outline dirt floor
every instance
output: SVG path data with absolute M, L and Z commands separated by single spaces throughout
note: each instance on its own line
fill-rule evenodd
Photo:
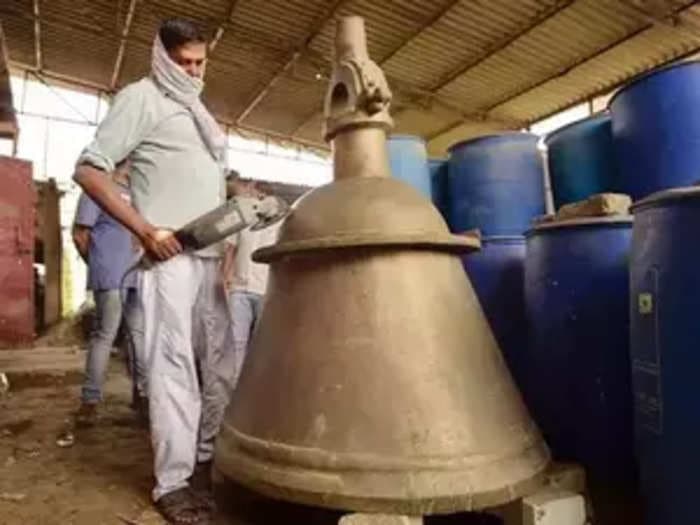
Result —
M 70 426 L 72 412 L 77 408 L 79 389 L 72 377 L 44 386 L 25 388 L 23 384 L 10 385 L 10 392 L 0 400 L 0 523 L 9 525 L 20 524 L 65 524 L 86 525 L 138 523 L 143 525 L 164 523 L 152 512 L 148 494 L 152 483 L 150 474 L 151 456 L 147 430 L 139 424 L 129 405 L 129 383 L 125 375 L 114 372 L 109 382 L 100 424 L 96 428 L 74 431 L 75 444 L 67 447 L 58 446 L 57 440 Z M 121 366 L 115 362 L 113 368 Z
M 61 447 L 57 442 L 72 426 L 72 414 L 78 406 L 79 385 L 84 352 L 76 348 L 64 348 L 59 351 L 54 349 L 25 350 L 18 354 L 0 353 L 0 373 L 6 371 L 10 381 L 9 391 L 0 395 L 0 525 L 160 525 L 165 523 L 150 504 L 149 494 L 152 486 L 150 445 L 147 431 L 130 408 L 130 384 L 121 361 L 113 358 L 99 425 L 93 428 L 73 431 L 74 444 Z M 217 494 L 220 510 L 216 525 L 335 525 L 340 517 L 337 513 L 272 502 L 258 497 L 237 487 L 218 484 Z M 489 525 L 500 523 L 489 518 L 464 516 L 445 519 L 427 520 L 429 524 Z

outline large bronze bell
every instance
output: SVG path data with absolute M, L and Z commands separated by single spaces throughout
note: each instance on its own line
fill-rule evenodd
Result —
M 480 248 L 478 238 L 451 235 L 437 210 L 414 189 L 389 176 L 385 137 L 392 124 L 388 111 L 391 96 L 381 71 L 367 56 L 363 20 L 353 16 L 340 21 L 336 44 L 336 65 L 326 103 L 326 137 L 333 142 L 335 181 L 306 195 L 283 225 L 278 243 L 257 252 L 255 259 L 272 264 L 267 296 L 244 368 L 217 441 L 216 466 L 225 476 L 269 496 L 297 502 L 349 510 L 425 514 L 470 510 L 508 502 L 539 485 L 550 456 L 514 385 L 481 308 L 456 254 Z

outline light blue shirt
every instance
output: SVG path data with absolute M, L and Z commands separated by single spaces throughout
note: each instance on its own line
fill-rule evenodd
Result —
M 129 175 L 134 206 L 144 218 L 156 227 L 176 229 L 223 203 L 225 199 L 225 184 L 223 171 L 206 146 L 190 111 L 160 91 L 149 77 L 127 86 L 116 95 L 109 112 L 98 128 L 94 139 L 81 154 L 77 164 L 87 163 L 108 173 L 114 172 L 115 165 L 128 157 L 131 161 Z M 220 246 L 212 246 L 198 253 L 203 256 L 221 256 Z

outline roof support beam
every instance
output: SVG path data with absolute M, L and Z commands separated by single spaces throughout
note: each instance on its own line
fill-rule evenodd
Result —
M 212 39 L 209 43 L 208 47 L 208 51 L 210 55 L 215 49 L 219 43 L 232 20 L 238 0 L 230 0 L 229 7 L 227 15 L 225 19 L 217 28 Z
M 11 68 L 32 73 L 46 79 L 51 79 L 68 85 L 90 90 L 96 90 L 108 92 L 110 86 L 91 82 L 71 76 L 44 70 L 39 73 L 33 65 L 15 61 L 10 61 L 9 64 Z M 325 143 L 312 141 L 299 138 L 248 125 L 238 125 L 230 121 L 223 120 L 219 121 L 234 129 L 260 135 L 264 135 L 276 140 L 296 143 L 302 146 L 319 150 L 328 151 L 329 147 Z
M 14 69 L 20 70 L 24 72 L 34 73 L 42 77 L 64 83 L 67 85 L 78 87 L 89 90 L 95 90 L 109 92 L 109 86 L 105 84 L 88 81 L 74 76 L 58 73 L 48 70 L 43 70 L 39 71 L 34 65 L 18 61 L 10 60 L 9 66 Z
M 656 0 L 652 2 L 647 2 L 635 0 L 621 0 L 621 3 L 633 10 L 639 15 L 644 18 L 649 22 L 672 27 L 678 25 L 678 18 L 673 12 L 673 7 L 672 3 L 665 0 Z M 650 4 L 647 9 L 646 3 Z
M 431 87 L 430 91 L 435 94 L 454 81 L 512 44 L 548 20 L 559 14 L 573 4 L 575 0 L 557 0 L 537 14 L 532 21 L 514 33 L 507 35 L 495 42 L 482 53 L 475 57 L 470 59 L 442 77 L 438 82 Z M 449 132 L 466 123 L 484 119 L 483 112 L 479 112 L 476 119 L 466 116 L 455 123 L 451 124 L 432 134 L 428 137 L 429 141 Z
M 45 13 L 41 15 L 41 25 L 55 27 L 61 29 L 69 29 L 78 31 L 98 37 L 119 39 L 121 34 L 112 27 L 102 26 L 93 22 L 87 22 L 81 19 L 71 19 L 65 16 L 58 16 Z M 0 18 L 6 14 L 19 17 L 34 22 L 38 19 L 32 12 L 10 6 L 3 5 L 1 0 L 0 1 Z M 261 45 L 258 41 L 254 41 L 244 38 L 238 38 L 239 44 L 252 51 L 261 52 L 281 52 L 283 48 Z M 153 43 L 152 39 L 145 39 L 136 35 L 130 35 L 129 39 L 129 43 L 136 43 L 144 46 L 150 49 Z M 228 31 L 232 24 L 223 24 Z
M 126 47 L 132 23 L 138 0 L 130 0 L 124 24 L 122 30 L 120 42 L 110 83 L 110 90 L 115 90 L 117 85 L 118 80 L 121 73 Z
M 693 38 L 700 38 L 700 33 L 695 29 L 690 28 L 683 24 L 679 16 L 679 13 L 675 10 L 672 2 L 668 0 L 653 0 L 647 8 L 639 2 L 634 0 L 620 0 L 624 5 L 634 11 L 648 22 L 655 25 L 672 28 L 673 30 Z
M 576 60 L 561 67 L 551 75 L 547 77 L 529 85 L 522 89 L 508 94 L 488 107 L 482 109 L 481 112 L 488 121 L 490 113 L 502 105 L 510 101 L 526 94 L 548 83 L 564 76 L 575 69 L 598 58 L 619 45 L 654 27 L 654 23 L 649 23 L 614 41 L 592 53 Z M 428 141 L 434 140 L 440 136 L 446 134 L 459 127 L 464 122 L 455 122 L 455 123 L 435 133 L 428 137 Z M 673 16 L 677 15 L 686 8 L 683 8 L 673 11 Z
M 189 4 L 185 2 L 173 2 L 173 0 L 147 0 L 150 11 L 152 15 L 159 19 L 164 19 L 174 16 L 178 16 L 186 18 L 191 18 L 191 14 L 189 10 Z M 243 45 L 247 45 L 249 49 L 282 52 L 288 51 L 288 43 L 280 38 L 275 38 L 270 35 L 266 35 L 265 39 L 268 45 L 261 44 L 260 39 L 249 39 L 237 34 L 236 39 L 237 44 Z M 224 32 L 226 31 L 239 29 L 230 21 L 222 18 L 219 26 L 223 28 Z M 233 13 L 238 3 L 237 1 L 232 10 L 230 3 L 228 12 Z M 218 30 L 218 26 L 214 33 L 215 37 Z M 197 0 L 201 3 L 203 0 Z
M 431 92 L 438 92 L 443 88 L 504 49 L 542 24 L 551 18 L 557 15 L 573 4 L 575 0 L 557 0 L 539 13 L 526 25 L 515 32 L 504 37 L 496 41 L 483 52 L 461 64 L 456 68 L 445 75 L 435 84 L 430 89 Z
M 398 109 L 396 113 L 398 114 L 408 109 L 416 108 L 428 110 L 432 107 L 437 107 L 442 109 L 449 113 L 459 116 L 466 122 L 483 121 L 484 117 L 483 113 L 466 113 L 456 105 L 425 90 L 412 86 L 408 86 L 399 80 L 391 77 L 387 75 L 387 81 L 394 92 L 395 98 L 394 104 Z M 291 134 L 293 136 L 300 132 L 307 124 L 313 121 L 321 112 L 315 109 L 314 112 L 305 118 L 302 122 Z M 508 127 L 517 127 L 523 123 L 499 119 L 487 119 Z
M 34 33 L 35 61 L 35 67 L 39 70 L 43 70 L 43 60 L 41 42 L 41 23 L 40 0 L 33 0 Z
M 458 4 L 462 0 L 452 0 L 442 9 L 437 12 L 422 25 L 379 61 L 380 67 L 385 64 L 395 56 L 402 50 L 422 34 L 433 26 Z M 302 129 L 321 112 L 315 108 L 312 113 L 305 117 L 302 121 L 292 133 L 293 137 Z M 396 81 L 392 81 L 390 85 L 397 85 Z
M 334 17 L 344 0 L 333 0 L 316 20 L 304 41 L 288 58 L 282 68 L 277 71 L 261 90 L 256 93 L 245 107 L 234 120 L 239 126 L 250 114 L 273 88 L 296 63 L 303 54 L 307 51 L 315 37 L 320 33 L 328 22 Z
M 460 0 L 452 0 L 443 8 L 437 12 L 431 17 L 427 19 L 425 23 L 419 27 L 408 37 L 404 40 L 390 52 L 385 56 L 380 59 L 379 64 L 380 66 L 385 64 L 400 52 L 407 46 L 422 34 L 433 26 L 458 4 L 462 1 Z
M 571 5 L 576 0 L 557 0 L 537 15 L 528 25 L 496 42 L 477 57 L 471 59 L 446 75 L 441 79 L 426 93 L 427 97 L 437 100 L 436 93 L 445 86 L 514 42 L 550 18 L 556 15 Z M 298 133 L 317 115 L 316 111 L 308 117 L 294 130 L 293 135 Z M 437 17 L 433 19 L 424 27 L 423 31 L 428 29 L 450 10 L 446 9 Z M 421 31 L 412 36 L 410 40 L 402 45 L 395 51 L 397 52 L 413 39 L 423 32 Z M 459 125 L 475 119 L 466 116 L 460 121 Z M 391 53 L 388 58 L 383 60 L 380 65 L 384 63 L 396 53 Z M 390 86 L 395 86 L 396 82 L 390 81 Z M 454 4 L 450 4 L 449 8 L 453 8 Z M 405 110 L 399 110 L 399 114 Z
M 594 99 L 598 97 L 611 94 L 613 90 L 623 86 L 630 80 L 626 79 L 619 83 L 601 88 L 576 98 L 564 107 L 560 107 L 550 111 L 537 117 L 538 121 L 546 119 L 555 115 L 565 109 L 587 101 L 592 104 Z M 698 46 L 684 52 L 680 55 L 673 58 L 673 61 L 681 61 L 697 55 L 700 50 L 700 42 Z

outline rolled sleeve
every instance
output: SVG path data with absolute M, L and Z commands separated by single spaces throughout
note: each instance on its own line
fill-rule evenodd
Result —
M 108 113 L 97 129 L 94 139 L 83 151 L 78 159 L 77 164 L 87 164 L 106 172 L 113 172 L 117 164 L 127 158 L 131 152 L 143 139 L 150 129 L 150 114 L 144 89 L 140 83 L 129 85 L 116 95 Z
M 84 193 L 82 193 L 78 202 L 74 224 L 79 226 L 92 227 L 96 224 L 98 218 L 101 211 L 97 204 L 88 196 Z

